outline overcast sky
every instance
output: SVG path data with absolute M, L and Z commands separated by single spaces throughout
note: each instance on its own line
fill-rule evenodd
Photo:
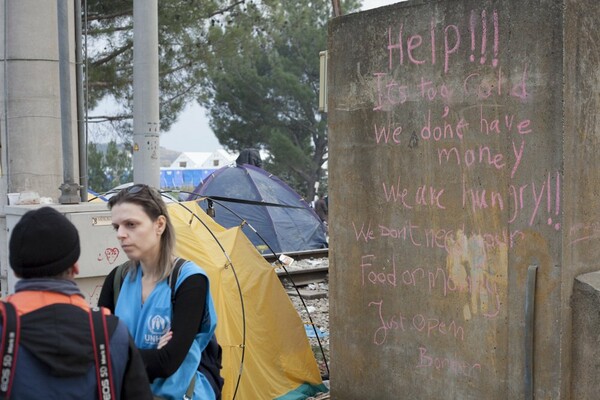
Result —
M 171 150 L 182 151 L 194 151 L 211 152 L 221 147 L 217 139 L 208 124 L 208 120 L 205 114 L 205 110 L 196 104 L 190 104 L 182 113 L 176 123 L 172 125 L 170 130 L 161 134 L 160 142 L 161 146 Z M 363 0 L 363 5 L 362 10 L 366 10 L 396 3 L 404 0 Z

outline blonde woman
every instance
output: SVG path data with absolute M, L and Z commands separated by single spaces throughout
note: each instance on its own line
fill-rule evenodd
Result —
M 144 361 L 154 395 L 159 398 L 170 399 L 215 399 L 215 393 L 206 377 L 198 371 L 202 352 L 209 342 L 216 328 L 216 315 L 209 289 L 209 281 L 204 271 L 190 260 L 181 266 L 176 285 L 174 301 L 172 301 L 169 278 L 176 261 L 174 254 L 175 233 L 168 214 L 166 205 L 158 191 L 148 185 L 136 184 L 121 191 L 110 199 L 108 203 L 114 228 L 122 249 L 127 255 L 130 261 L 123 273 L 122 283 L 116 304 L 114 300 L 114 277 L 116 268 L 106 277 L 98 304 L 111 309 L 127 325 Z

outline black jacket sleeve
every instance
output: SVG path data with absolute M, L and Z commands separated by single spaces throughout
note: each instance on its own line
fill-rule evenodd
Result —
M 173 338 L 161 349 L 145 349 L 140 351 L 150 382 L 157 378 L 165 378 L 171 375 L 179 368 L 190 348 L 195 336 L 199 331 L 203 319 L 208 287 L 208 278 L 201 274 L 195 274 L 186 278 L 177 289 L 173 306 L 173 317 L 172 324 Z
M 126 366 L 121 393 L 120 399 L 127 400 L 150 400 L 154 398 L 150 388 L 150 383 L 144 368 L 143 361 L 130 335 L 129 340 L 129 353 L 128 362 Z
M 114 278 L 117 268 L 116 266 L 106 277 L 103 284 L 99 297 L 98 302 L 98 307 L 104 307 L 110 310 L 113 315 L 115 311 L 114 296 L 114 287 L 113 289 L 114 282 Z

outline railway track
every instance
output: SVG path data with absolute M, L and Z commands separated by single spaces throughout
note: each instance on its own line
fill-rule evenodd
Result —
M 290 280 L 297 286 L 305 286 L 312 283 L 324 282 L 327 278 L 328 272 L 328 267 L 315 267 L 313 268 L 295 270 L 287 271 L 289 272 L 281 271 L 277 272 L 278 277 L 284 284 L 286 280 Z
M 324 248 L 322 249 L 318 249 L 301 251 L 293 252 L 285 252 L 284 254 L 296 260 L 299 260 L 313 258 L 319 258 L 328 257 L 328 248 Z M 276 258 L 280 256 L 280 254 L 267 253 L 262 255 L 266 260 L 270 262 L 275 262 Z
M 305 286 L 311 283 L 316 283 L 325 281 L 327 279 L 328 271 L 328 267 L 315 267 L 311 268 L 294 269 L 287 268 L 287 272 L 281 270 L 276 273 L 283 284 L 286 280 L 292 282 L 297 286 Z M 328 257 L 328 248 L 324 249 L 310 250 L 305 251 L 285 253 L 285 255 L 292 258 L 296 261 L 313 258 L 323 258 Z M 268 254 L 263 257 L 271 263 L 275 262 L 277 256 L 272 254 Z

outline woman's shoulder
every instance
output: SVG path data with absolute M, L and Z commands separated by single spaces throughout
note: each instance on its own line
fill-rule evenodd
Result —
M 179 285 L 182 281 L 191 276 L 200 274 L 201 275 L 207 276 L 207 272 L 192 260 L 185 260 L 181 266 L 178 276 L 177 282 Z
M 184 291 L 191 289 L 199 289 L 206 290 L 208 286 L 209 279 L 207 275 L 204 270 L 192 261 L 187 261 L 183 264 L 182 264 L 178 275 L 176 283 L 176 293 L 182 292 L 178 289 L 185 289 Z

